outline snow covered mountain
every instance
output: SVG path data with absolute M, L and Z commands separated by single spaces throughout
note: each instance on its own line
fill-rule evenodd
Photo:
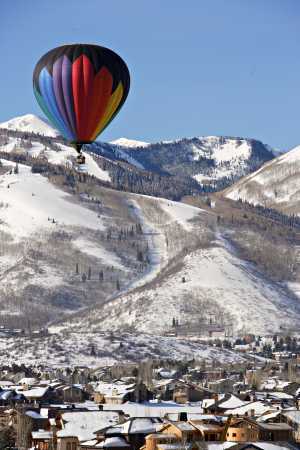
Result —
M 133 148 L 137 148 L 146 147 L 152 144 L 145 142 L 136 140 L 132 140 L 125 138 L 119 138 L 119 139 L 112 141 L 109 143 L 120 147 Z
M 225 196 L 233 200 L 242 199 L 254 204 L 258 204 L 268 208 L 272 208 L 277 209 L 287 214 L 296 214 L 300 215 L 300 145 L 286 153 L 267 163 L 255 172 L 240 180 L 235 184 L 224 191 Z
M 151 173 L 160 176 L 177 177 L 175 185 L 179 185 L 178 178 L 188 184 L 188 189 L 184 188 L 181 195 L 191 194 L 196 191 L 219 190 L 231 185 L 240 178 L 256 170 L 264 163 L 274 158 L 275 154 L 270 147 L 257 140 L 232 137 L 224 137 L 210 136 L 152 143 L 121 138 L 109 143 L 97 142 L 89 147 L 89 151 L 113 161 L 127 162 L 135 170 Z M 36 116 L 29 114 L 0 124 L 0 128 L 29 133 L 37 133 L 55 140 L 59 138 L 59 133 L 45 121 Z M 69 146 L 69 151 L 64 151 L 65 163 L 70 163 L 70 155 L 75 152 Z M 37 148 L 38 138 L 32 137 L 30 141 Z M 67 150 L 68 144 L 61 139 L 59 145 L 64 145 L 63 150 Z M 16 143 L 14 139 L 9 138 L 10 147 L 15 147 Z M 63 153 L 57 158 L 63 163 Z M 37 155 L 36 150 L 32 148 L 33 153 Z M 52 162 L 56 159 L 52 154 Z
M 223 327 L 227 334 L 251 332 L 259 334 L 265 334 L 288 327 L 293 330 L 300 321 L 300 313 L 299 298 L 285 285 L 283 277 L 280 283 L 275 282 L 254 264 L 243 258 L 226 237 L 226 228 L 220 232 L 215 227 L 216 218 L 213 212 L 209 212 L 187 205 L 179 204 L 162 199 L 145 198 L 136 196 L 133 204 L 134 209 L 139 216 L 145 233 L 148 238 L 148 247 L 150 252 L 151 268 L 141 284 L 136 284 L 128 291 L 106 303 L 100 308 L 95 308 L 67 322 L 67 326 L 75 330 L 90 329 L 108 331 L 117 330 L 164 334 L 172 329 L 173 317 L 178 320 L 183 329 L 198 332 L 206 329 L 209 318 L 214 317 L 215 327 Z
M 59 136 L 59 132 L 55 129 L 44 119 L 32 114 L 27 114 L 22 116 L 14 118 L 5 122 L 0 123 L 0 128 L 24 132 L 33 133 L 39 134 L 44 136 L 55 137 Z
M 24 320 L 33 325 L 39 322 L 40 326 L 65 314 L 104 300 L 130 281 L 141 276 L 141 267 L 137 260 L 137 250 L 144 252 L 144 238 L 133 231 L 129 240 L 125 237 L 115 246 L 118 234 L 135 227 L 138 222 L 135 217 L 130 216 L 126 202 L 117 192 L 113 195 L 105 189 L 97 196 L 99 186 L 91 184 L 88 189 L 74 191 L 66 186 L 64 176 L 55 175 L 52 181 L 38 173 L 32 173 L 30 166 L 1 159 L 0 172 L 0 210 L 1 214 L 0 229 L 0 302 L 1 308 L 0 323 L 12 323 L 16 326 L 20 326 Z
M 269 146 L 257 140 L 232 137 L 225 137 L 209 136 L 163 142 L 154 143 L 139 147 L 131 145 L 127 145 L 125 140 L 124 145 L 120 146 L 125 153 L 133 158 L 147 170 L 170 174 L 183 177 L 190 177 L 197 181 L 200 185 L 208 187 L 212 189 L 219 189 L 231 184 L 236 180 L 260 167 L 263 163 L 274 158 L 274 154 Z
M 69 330 L 136 331 L 143 333 L 163 334 L 170 331 L 174 316 L 185 327 L 205 327 L 210 317 L 214 317 L 218 326 L 236 332 L 252 331 L 263 334 L 287 326 L 291 328 L 298 326 L 300 319 L 299 299 L 286 287 L 284 277 L 280 284 L 271 280 L 267 275 L 241 256 L 218 229 L 215 210 L 205 211 L 197 207 L 168 200 L 107 189 L 91 182 L 85 185 L 68 188 L 63 175 L 48 178 L 31 172 L 30 167 L 2 159 L 0 170 L 0 205 L 1 211 L 0 234 L 0 304 L 2 312 L 0 322 L 42 324 L 63 319 L 62 327 Z M 90 274 L 90 279 L 82 279 Z

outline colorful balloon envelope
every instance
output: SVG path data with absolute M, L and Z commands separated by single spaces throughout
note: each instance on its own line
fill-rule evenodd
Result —
M 130 77 L 128 69 L 121 57 L 111 50 L 97 45 L 81 44 L 60 46 L 48 52 L 38 61 L 33 74 L 33 87 L 35 96 L 41 108 L 49 120 L 69 142 L 73 143 L 79 151 L 82 144 L 93 142 L 96 138 L 108 125 L 119 112 L 127 97 L 130 85 Z

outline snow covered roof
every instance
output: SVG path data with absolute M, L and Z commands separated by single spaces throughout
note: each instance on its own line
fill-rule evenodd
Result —
M 126 394 L 133 391 L 135 387 L 135 383 L 127 384 L 123 382 L 117 382 L 113 383 L 99 383 L 95 390 L 95 392 L 99 392 L 108 397 L 119 397 L 123 398 Z
M 164 368 L 160 368 L 156 370 L 156 374 L 157 373 L 162 377 L 168 379 L 169 379 L 173 378 L 176 374 L 176 370 L 168 370 Z
M 44 396 L 48 389 L 48 387 L 38 387 L 28 390 L 24 390 L 17 391 L 22 394 L 27 398 L 40 398 Z
M 193 431 L 194 429 L 194 428 L 190 423 L 182 421 L 183 422 L 179 422 L 173 423 L 174 426 L 182 431 Z
M 300 411 L 298 410 L 293 410 L 289 411 L 285 411 L 283 412 L 284 416 L 288 417 L 289 419 L 298 424 L 300 424 Z
M 49 439 L 53 438 L 53 432 L 49 431 L 41 430 L 37 431 L 33 431 L 31 434 L 33 439 Z
M 96 439 L 91 439 L 93 440 L 89 440 L 81 442 L 80 446 L 83 447 L 94 447 L 98 442 L 98 440 Z
M 103 410 L 122 410 L 123 412 L 131 417 L 157 417 L 164 418 L 166 414 L 173 413 L 178 413 L 182 412 L 191 413 L 202 413 L 203 411 L 202 407 L 198 404 L 194 405 L 186 404 L 179 404 L 172 401 L 163 401 L 159 402 L 146 402 L 142 403 L 128 402 L 121 404 L 103 404 Z
M 269 411 L 271 412 L 276 410 L 265 403 L 258 401 L 255 402 L 251 402 L 243 406 L 236 408 L 226 410 L 224 413 L 226 415 L 232 414 L 233 415 L 245 415 L 247 412 L 248 416 L 253 409 L 255 416 L 259 416 Z
M 21 385 L 24 384 L 30 385 L 33 385 L 38 383 L 38 380 L 35 378 L 25 377 L 21 379 L 17 382 Z
M 151 417 L 134 417 L 121 424 L 118 424 L 109 428 L 106 432 L 106 434 L 112 434 L 117 432 L 121 434 L 148 434 L 156 432 L 158 427 L 162 426 L 162 422 L 159 418 Z
M 230 398 L 218 404 L 218 408 L 227 409 L 229 409 L 238 408 L 246 405 L 248 403 L 241 400 L 237 397 L 233 395 L 231 395 Z
M 117 423 L 120 415 L 116 412 L 108 411 L 75 411 L 73 412 L 67 412 L 62 414 L 63 429 L 57 432 L 57 437 L 66 437 L 71 436 L 78 437 L 79 441 L 89 440 L 95 438 L 94 433 L 100 429 L 102 429 Z
M 97 448 L 118 447 L 130 447 L 130 446 L 126 441 L 126 440 L 120 437 L 109 437 L 111 438 L 107 438 L 102 442 L 96 445 Z
M 262 415 L 257 419 L 257 422 L 265 422 L 269 420 L 275 419 L 281 412 L 282 411 L 276 411 L 274 412 Z
M 30 417 L 36 419 L 44 419 L 44 417 L 40 415 L 41 414 L 37 412 L 32 410 L 29 410 L 28 412 L 27 410 L 25 414 Z
M 203 399 L 202 403 L 202 407 L 205 408 L 207 408 L 215 404 L 216 400 L 215 402 L 215 399 L 211 398 L 213 399 Z
M 0 383 L 0 387 L 5 387 L 12 386 L 14 383 L 8 380 L 1 380 Z
M 272 393 L 268 393 L 268 397 L 271 398 L 282 400 L 290 400 L 294 398 L 293 396 L 284 392 L 270 392 Z

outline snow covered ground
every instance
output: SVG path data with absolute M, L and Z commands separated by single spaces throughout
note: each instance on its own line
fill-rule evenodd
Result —
M 45 136 L 56 137 L 59 135 L 59 132 L 54 128 L 44 119 L 32 114 L 28 114 L 13 118 L 5 122 L 0 123 L 0 128 L 6 128 L 12 130 L 27 132 L 35 133 L 40 134 Z
M 1 176 L 0 183 L 1 222 L 0 229 L 9 232 L 15 240 L 29 236 L 37 231 L 48 230 L 52 230 L 54 226 L 60 229 L 66 227 L 82 227 L 96 230 L 105 229 L 102 221 L 96 213 L 68 200 L 71 196 L 56 188 L 44 177 L 39 174 L 33 174 L 30 167 L 19 164 L 19 174 L 6 174 Z M 3 165 L 10 167 L 16 165 L 8 161 L 2 160 Z
M 300 216 L 300 186 L 299 182 L 300 170 L 300 146 L 298 146 L 288 152 L 265 164 L 257 171 L 240 180 L 235 184 L 227 189 L 225 192 L 226 197 L 235 200 L 242 199 L 254 204 L 259 204 L 267 207 L 278 208 L 289 213 L 296 213 Z
M 300 309 L 294 300 L 278 287 L 264 279 L 247 264 L 243 264 L 233 255 L 220 245 L 206 250 L 200 250 L 185 257 L 183 269 L 158 286 L 149 290 L 145 289 L 143 293 L 130 294 L 122 299 L 122 307 L 109 307 L 109 319 L 102 322 L 104 328 L 113 319 L 114 327 L 130 324 L 137 326 L 140 331 L 152 330 L 157 332 L 163 331 L 171 325 L 172 317 L 179 318 L 183 322 L 190 320 L 193 315 L 195 320 L 200 320 L 202 312 L 201 307 L 203 303 L 213 303 L 232 316 L 231 323 L 236 332 L 248 331 L 258 334 L 264 334 L 273 332 L 281 326 L 285 327 L 289 325 L 296 327 L 300 317 Z M 187 302 L 192 292 L 197 294 L 197 299 L 191 299 L 189 306 Z M 183 277 L 187 280 L 185 284 L 181 281 Z
M 55 367 L 76 366 L 100 367 L 115 364 L 119 362 L 139 361 L 150 358 L 189 360 L 193 358 L 210 362 L 239 363 L 245 360 L 243 356 L 231 351 L 195 342 L 189 340 L 158 336 L 151 334 L 135 334 L 128 333 L 116 334 L 85 331 L 79 332 L 65 330 L 42 338 L 24 337 L 5 338 L 0 336 L 0 363 L 11 364 L 23 364 L 42 365 Z
M 71 146 L 58 143 L 56 145 L 60 150 L 58 151 L 45 148 L 44 144 L 33 139 L 30 143 L 30 148 L 23 149 L 24 152 L 33 157 L 37 157 L 42 155 L 46 157 L 49 163 L 56 165 L 64 165 L 71 168 L 74 164 L 77 153 Z M 98 165 L 92 154 L 87 152 L 83 152 L 86 159 L 85 168 L 86 172 L 105 182 L 110 182 L 111 180 L 109 173 L 98 166 Z M 17 149 L 17 150 L 22 149 L 22 145 L 19 139 L 10 137 L 8 143 L 0 145 L 0 150 L 9 153 Z
M 79 237 L 71 243 L 81 251 L 87 254 L 95 257 L 102 260 L 105 263 L 118 269 L 127 271 L 127 269 L 122 263 L 119 257 L 111 252 L 108 251 L 104 248 L 99 245 L 99 243 L 90 241 L 87 238 Z
M 118 146 L 130 148 L 137 148 L 146 147 L 152 144 L 143 141 L 133 140 L 128 139 L 123 137 L 116 140 L 110 142 L 110 144 L 112 144 Z

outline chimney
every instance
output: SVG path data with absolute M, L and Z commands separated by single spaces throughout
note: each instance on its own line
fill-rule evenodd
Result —
M 180 412 L 179 416 L 179 420 L 181 421 L 185 421 L 185 423 L 188 419 L 187 416 L 187 412 Z

